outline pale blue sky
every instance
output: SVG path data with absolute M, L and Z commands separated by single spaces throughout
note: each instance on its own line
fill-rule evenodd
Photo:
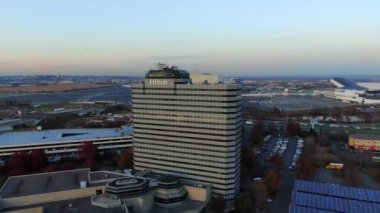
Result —
M 251 0 L 247 1 L 207 0 L 138 0 L 64 0 L 60 1 L 44 0 L 0 0 L 0 75 L 9 74 L 103 74 L 142 75 L 152 65 L 159 61 L 174 64 L 192 71 L 215 72 L 227 75 L 297 75 L 340 74 L 380 74 L 380 0 Z

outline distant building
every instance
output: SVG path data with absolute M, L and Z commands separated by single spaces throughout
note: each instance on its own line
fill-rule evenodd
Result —
M 175 175 L 183 179 L 211 184 L 213 196 L 220 194 L 226 199 L 233 199 L 239 191 L 240 185 L 240 150 L 242 119 L 241 85 L 233 83 L 220 83 L 218 75 L 209 74 L 190 74 L 186 71 L 160 64 L 157 68 L 149 71 L 145 76 L 144 82 L 132 84 L 132 102 L 134 125 L 134 140 L 133 144 L 134 154 L 134 170 L 150 169 L 153 173 Z
M 355 149 L 363 150 L 376 151 L 380 151 L 380 135 L 376 135 L 360 134 L 354 134 L 349 136 L 349 146 L 354 148 Z
M 14 130 L 15 127 L 28 126 L 35 126 L 35 125 L 38 121 L 39 120 L 31 119 L 0 119 L 0 133 L 3 132 L 8 132 Z
M 325 91 L 323 90 L 315 92 L 318 94 L 324 95 L 324 96 L 341 100 L 344 102 L 354 103 L 373 104 L 380 104 L 380 83 L 356 83 L 347 79 L 343 78 L 333 78 L 329 81 L 337 87 L 334 91 Z
M 24 151 L 28 152 L 34 149 L 43 149 L 48 155 L 61 155 L 76 154 L 78 146 L 86 142 L 93 142 L 93 144 L 97 146 L 99 152 L 110 150 L 116 150 L 128 147 L 132 147 L 133 132 L 133 128 L 125 126 L 121 128 L 115 129 L 60 129 L 54 130 L 32 131 L 10 132 L 0 134 L 0 159 L 19 151 Z
M 308 181 L 296 180 L 292 194 L 291 202 L 289 208 L 289 213 L 312 213 L 316 212 L 320 213 L 345 212 L 371 212 L 375 213 L 380 211 L 380 190 L 374 190 L 362 188 L 352 187 L 336 184 L 312 182 Z
M 33 212 L 30 210 L 42 210 L 41 213 L 74 212 L 84 212 L 125 213 L 132 212 L 136 213 L 151 212 L 157 213 L 174 212 L 200 213 L 204 210 L 210 198 L 210 186 L 201 184 L 193 185 L 184 184 L 178 178 L 165 176 L 155 177 L 128 176 L 120 173 L 105 171 L 98 171 L 92 172 L 88 169 L 73 170 L 8 177 L 8 179 L 0 190 L 0 212 L 8 212 L 20 210 L 24 210 L 24 212 Z

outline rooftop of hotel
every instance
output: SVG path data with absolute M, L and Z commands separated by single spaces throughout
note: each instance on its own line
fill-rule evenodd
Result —
M 14 132 L 0 133 L 0 147 L 15 146 L 31 145 L 36 144 L 53 143 L 57 143 L 67 141 L 86 140 L 106 138 L 119 137 L 125 136 L 132 135 L 133 131 L 133 128 L 128 126 L 122 126 L 122 128 L 117 128 L 109 129 L 111 128 L 97 129 L 58 129 L 54 130 L 32 131 L 22 131 Z
M 179 70 L 178 67 L 174 66 L 166 65 L 167 64 L 158 63 L 156 67 L 148 71 L 148 73 L 146 73 L 145 78 L 149 79 L 152 78 L 173 79 L 171 78 L 180 79 L 187 79 L 189 78 L 189 74 L 187 71 L 183 70 Z

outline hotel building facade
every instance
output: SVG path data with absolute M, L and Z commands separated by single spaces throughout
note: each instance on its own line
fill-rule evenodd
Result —
M 160 64 L 157 69 L 151 70 L 146 74 L 144 82 L 132 84 L 132 94 L 134 133 L 133 147 L 134 151 L 134 169 L 138 171 L 148 169 L 157 174 L 166 174 L 178 176 L 183 180 L 211 184 L 212 190 L 212 196 L 222 195 L 226 200 L 233 199 L 239 191 L 240 185 L 240 154 L 242 121 L 241 116 L 242 112 L 241 85 L 232 83 L 220 83 L 218 76 L 209 74 L 190 74 L 186 71 Z

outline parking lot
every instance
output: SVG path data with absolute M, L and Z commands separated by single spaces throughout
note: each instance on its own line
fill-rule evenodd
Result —
M 263 149 L 258 156 L 258 160 L 261 164 L 265 164 L 266 161 L 272 156 L 277 154 L 283 157 L 283 169 L 293 169 L 293 168 L 301 155 L 303 150 L 303 139 L 292 138 L 276 137 L 272 137 L 268 136 L 265 138 L 265 142 L 263 148 Z

